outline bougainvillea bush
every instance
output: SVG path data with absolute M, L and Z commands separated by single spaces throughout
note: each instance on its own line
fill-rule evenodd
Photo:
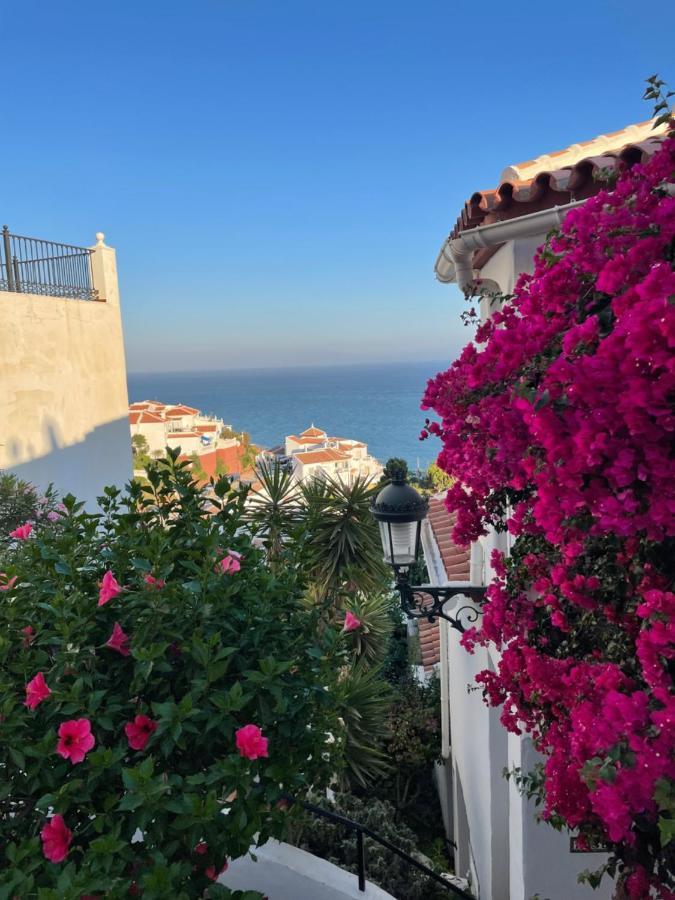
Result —
M 0 614 L 0 892 L 2 898 L 163 897 L 231 896 L 216 880 L 229 861 L 270 836 L 282 837 L 289 812 L 286 796 L 300 797 L 325 785 L 339 765 L 337 746 L 325 737 L 335 726 L 328 684 L 343 644 L 340 635 L 325 629 L 319 633 L 291 573 L 273 574 L 239 529 L 243 499 L 221 478 L 213 504 L 203 498 L 175 454 L 149 470 L 149 487 L 130 486 L 130 495 L 107 489 L 100 514 L 88 515 L 72 497 L 66 497 L 58 520 L 15 532 L 4 560 Z
M 673 670 L 675 651 L 673 574 L 675 563 L 675 271 L 675 138 L 671 134 L 651 161 L 625 170 L 614 185 L 573 210 L 537 255 L 533 274 L 520 277 L 514 292 L 451 367 L 429 383 L 423 403 L 441 418 L 426 427 L 443 441 L 438 465 L 459 480 L 447 494 L 448 508 L 458 512 L 455 538 L 464 543 L 506 523 L 515 540 L 510 558 L 495 554 L 493 563 L 498 575 L 488 591 L 481 631 L 469 633 L 464 644 L 495 642 L 502 650 L 500 671 L 479 676 L 490 704 L 503 706 L 502 721 L 512 732 L 528 732 L 545 758 L 539 788 L 545 818 L 578 832 L 583 840 L 610 844 L 610 872 L 617 873 L 631 897 L 674 897 L 675 795 Z

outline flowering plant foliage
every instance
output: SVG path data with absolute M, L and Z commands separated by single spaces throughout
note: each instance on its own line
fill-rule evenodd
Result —
M 442 438 L 439 466 L 458 480 L 447 494 L 448 509 L 457 511 L 456 540 L 473 541 L 492 526 L 515 535 L 511 556 L 493 555 L 497 576 L 488 590 L 481 630 L 465 636 L 466 647 L 493 642 L 502 650 L 499 672 L 479 675 L 489 703 L 502 706 L 502 721 L 512 732 L 528 731 L 545 758 L 540 787 L 545 819 L 578 831 L 582 840 L 609 842 L 613 851 L 608 870 L 619 870 L 630 897 L 674 896 L 675 820 L 675 707 L 672 678 L 675 647 L 673 574 L 675 541 L 675 473 L 674 468 L 675 324 L 675 138 L 671 132 L 650 162 L 624 170 L 613 189 L 604 191 L 573 210 L 536 256 L 534 274 L 519 277 L 513 296 L 484 324 L 450 369 L 429 382 L 423 404 L 441 417 L 425 430 Z
M 344 641 L 338 629 L 317 629 L 314 614 L 301 604 L 302 587 L 291 572 L 273 574 L 240 529 L 243 495 L 232 491 L 226 478 L 215 484 L 216 500 L 208 505 L 174 454 L 148 471 L 149 487 L 131 486 L 127 495 L 107 488 L 98 515 L 89 514 L 70 496 L 58 521 L 37 522 L 28 539 L 14 542 L 3 558 L 7 576 L 0 609 L 0 896 L 62 900 L 81 898 L 242 896 L 215 882 L 229 861 L 271 836 L 282 838 L 291 811 L 278 800 L 323 787 L 339 767 L 339 744 L 326 744 L 326 734 L 337 728 L 329 674 L 340 664 Z M 233 562 L 223 567 L 224 546 Z

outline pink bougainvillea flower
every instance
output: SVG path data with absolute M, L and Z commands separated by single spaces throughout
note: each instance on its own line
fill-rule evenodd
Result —
M 224 574 L 234 574 L 240 571 L 241 567 L 241 554 L 228 549 L 225 556 L 216 563 L 216 570 Z
M 36 676 L 27 683 L 25 688 L 26 694 L 26 699 L 23 704 L 33 710 L 52 693 L 46 682 L 42 673 L 40 671 Z
M 251 760 L 254 760 L 261 757 L 268 757 L 268 739 L 262 736 L 262 733 L 259 727 L 253 724 L 249 724 L 237 730 L 235 734 L 236 740 L 236 746 L 241 756 Z
M 104 605 L 120 593 L 122 589 L 112 572 L 108 569 L 105 573 L 100 584 L 98 606 Z
M 32 642 L 34 638 L 35 632 L 32 626 L 28 625 L 22 629 L 23 636 L 23 645 L 25 648 L 29 647 Z
M 14 530 L 10 532 L 10 536 L 18 540 L 27 540 L 32 533 L 33 527 L 31 523 L 25 523 Z
M 144 582 L 150 587 L 160 590 L 165 587 L 166 583 L 164 579 L 159 579 L 148 573 L 144 577 Z
M 125 726 L 124 730 L 130 747 L 135 750 L 143 750 L 148 742 L 150 738 L 157 728 L 157 723 L 146 716 L 141 714 L 136 716 L 133 722 L 128 722 Z
M 58 739 L 56 750 L 63 758 L 68 759 L 74 764 L 82 762 L 87 752 L 95 746 L 95 739 L 91 731 L 91 723 L 87 718 L 70 720 L 61 724 L 58 731 L 59 741 Z
M 362 625 L 361 621 L 355 614 L 350 611 L 347 611 L 345 617 L 343 629 L 344 632 L 349 632 L 353 631 L 357 629 Z
M 72 832 L 68 829 L 62 816 L 56 813 L 43 827 L 40 834 L 45 858 L 54 863 L 61 863 L 66 858 L 72 839 Z
M 129 656 L 130 652 L 129 645 L 130 638 L 123 630 L 119 623 L 115 621 L 112 633 L 105 646 L 115 650 L 123 656 Z
M 205 841 L 200 841 L 194 848 L 193 853 L 200 855 L 205 855 L 208 850 L 208 845 Z
M 17 575 L 10 577 L 5 573 L 0 573 L 0 591 L 8 591 L 13 587 L 17 580 Z
M 217 881 L 218 877 L 222 874 L 227 871 L 229 863 L 225 862 L 219 872 L 216 871 L 216 867 L 212 865 L 206 868 L 204 873 L 207 878 L 214 882 Z

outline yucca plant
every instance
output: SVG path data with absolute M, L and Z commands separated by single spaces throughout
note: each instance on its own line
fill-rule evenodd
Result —
M 387 575 L 383 560 L 378 530 L 370 512 L 370 505 L 377 487 L 370 480 L 358 478 L 350 486 L 336 479 L 327 479 L 326 501 L 322 508 L 317 502 L 312 505 L 310 514 L 306 512 L 306 525 L 312 527 L 308 534 L 309 571 L 311 579 L 322 586 L 327 596 L 332 596 L 339 605 L 339 594 L 345 590 L 368 592 L 381 589 L 386 580 Z
M 368 666 L 381 665 L 386 657 L 394 627 L 394 619 L 392 615 L 393 600 L 387 593 L 366 595 L 358 594 L 350 598 L 349 608 L 356 615 L 361 625 L 347 634 L 347 639 L 356 660 Z
M 291 471 L 274 460 L 274 462 L 261 462 L 256 471 L 263 489 L 259 492 L 250 494 L 244 518 L 252 533 L 260 539 L 265 547 L 270 565 L 277 565 L 283 553 L 285 543 L 294 531 L 300 517 L 299 493 Z
M 345 787 L 366 787 L 374 781 L 387 776 L 391 770 L 384 747 L 384 740 L 387 735 L 386 724 L 391 706 L 393 694 L 389 685 L 381 676 L 378 667 L 370 667 L 359 663 L 343 670 L 335 692 L 336 710 L 344 724 L 343 746 L 344 756 L 344 768 L 341 779 Z

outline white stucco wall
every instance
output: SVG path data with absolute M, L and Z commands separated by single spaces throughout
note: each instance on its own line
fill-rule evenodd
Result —
M 97 244 L 92 260 L 95 287 L 99 290 L 100 301 L 86 301 L 0 291 L 0 469 L 9 470 L 43 488 L 52 482 L 61 494 L 72 492 L 92 506 L 104 485 L 122 485 L 131 475 L 131 456 L 125 362 L 114 249 Z

